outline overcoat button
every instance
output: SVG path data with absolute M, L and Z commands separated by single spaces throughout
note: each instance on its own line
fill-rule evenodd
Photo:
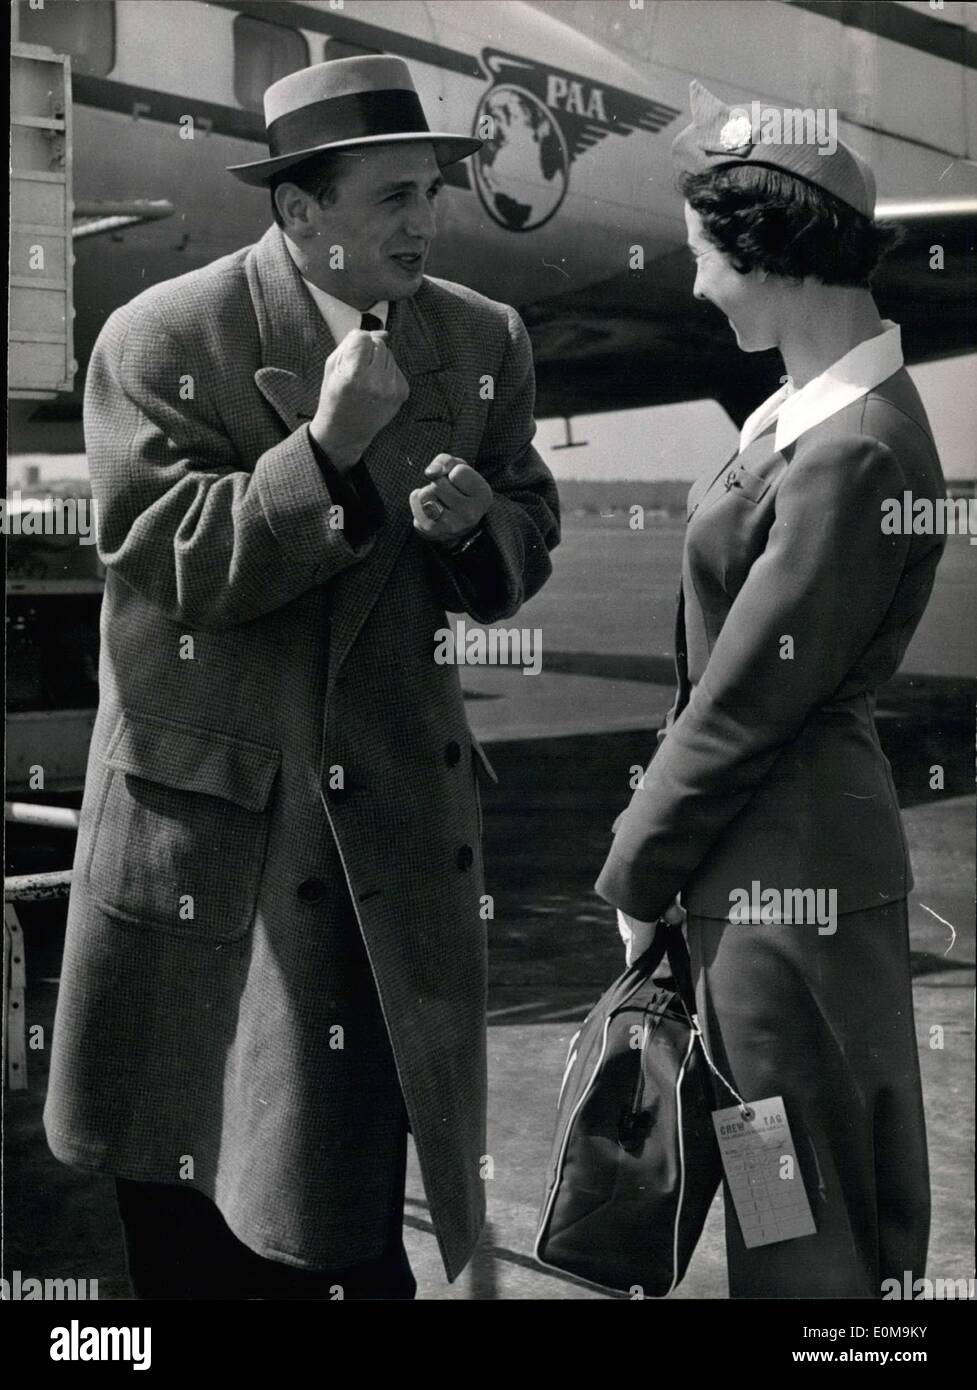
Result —
M 461 754 L 461 749 L 460 745 L 457 741 L 451 740 L 445 746 L 444 752 L 445 760 L 448 766 L 456 766 L 460 760 Z
M 298 899 L 303 902 L 309 904 L 316 904 L 321 902 L 326 898 L 328 890 L 326 885 L 322 880 L 311 878 L 302 882 L 296 890 Z
M 472 865 L 474 861 L 474 852 L 470 845 L 465 844 L 460 847 L 457 854 L 457 863 L 459 870 L 463 871 L 469 869 Z

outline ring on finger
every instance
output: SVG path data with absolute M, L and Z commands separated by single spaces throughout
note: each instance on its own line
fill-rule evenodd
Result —
M 429 498 L 422 503 L 422 510 L 429 519 L 435 521 L 439 520 L 446 510 L 445 506 L 441 502 L 434 498 Z

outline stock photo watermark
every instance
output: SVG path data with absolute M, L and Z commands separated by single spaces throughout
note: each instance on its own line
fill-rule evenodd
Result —
M 762 888 L 759 881 L 753 880 L 749 888 L 734 888 L 730 893 L 730 908 L 728 919 L 732 924 L 771 925 L 808 925 L 817 927 L 819 935 L 834 935 L 837 929 L 837 889 L 794 889 Z
M 971 497 L 940 498 L 914 497 L 911 491 L 904 491 L 901 497 L 885 498 L 881 505 L 882 516 L 881 527 L 883 535 L 968 535 L 971 546 L 977 544 L 977 498 Z
M 434 660 L 437 665 L 482 666 L 506 665 L 522 667 L 523 675 L 540 675 L 542 662 L 542 630 L 538 628 L 469 628 L 462 619 L 456 627 L 440 628 L 435 632 Z
M 85 1326 L 72 1319 L 69 1325 L 54 1327 L 51 1332 L 50 1360 L 55 1361 L 96 1362 L 123 1361 L 132 1363 L 132 1369 L 138 1371 L 150 1369 L 152 1362 L 150 1327 Z
M 973 1278 L 942 1278 L 914 1277 L 911 1271 L 904 1271 L 901 1279 L 892 1276 L 882 1281 L 881 1300 L 927 1301 L 932 1300 L 958 1300 L 977 1301 L 977 1281 Z
M 97 541 L 97 501 L 87 497 L 50 497 L 38 498 L 24 495 L 18 490 L 14 490 L 9 498 L 0 498 L 0 533 L 11 536 L 75 536 L 81 545 L 94 545 Z
M 8 1278 L 0 1278 L 0 1301 L 98 1301 L 98 1280 L 72 1277 L 58 1278 L 25 1275 L 18 1269 L 13 1269 Z
M 749 108 L 743 106 L 731 108 L 730 116 L 720 133 L 720 145 L 732 154 L 756 144 L 795 145 L 814 145 L 822 157 L 834 154 L 838 146 L 838 111 L 834 108 L 782 108 L 751 101 Z

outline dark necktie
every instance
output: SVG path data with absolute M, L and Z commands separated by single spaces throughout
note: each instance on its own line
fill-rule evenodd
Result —
M 367 312 L 362 314 L 360 328 L 365 331 L 382 331 L 384 328 L 384 323 L 379 317 L 371 313 Z

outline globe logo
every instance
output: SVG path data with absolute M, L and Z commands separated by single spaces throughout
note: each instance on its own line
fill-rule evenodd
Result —
M 489 133 L 485 143 L 472 159 L 477 191 L 488 213 L 509 230 L 529 231 L 541 226 L 555 214 L 567 192 L 569 157 L 563 133 L 546 106 L 531 92 L 516 85 L 504 84 L 490 89 L 483 97 L 475 117 L 474 134 Z

